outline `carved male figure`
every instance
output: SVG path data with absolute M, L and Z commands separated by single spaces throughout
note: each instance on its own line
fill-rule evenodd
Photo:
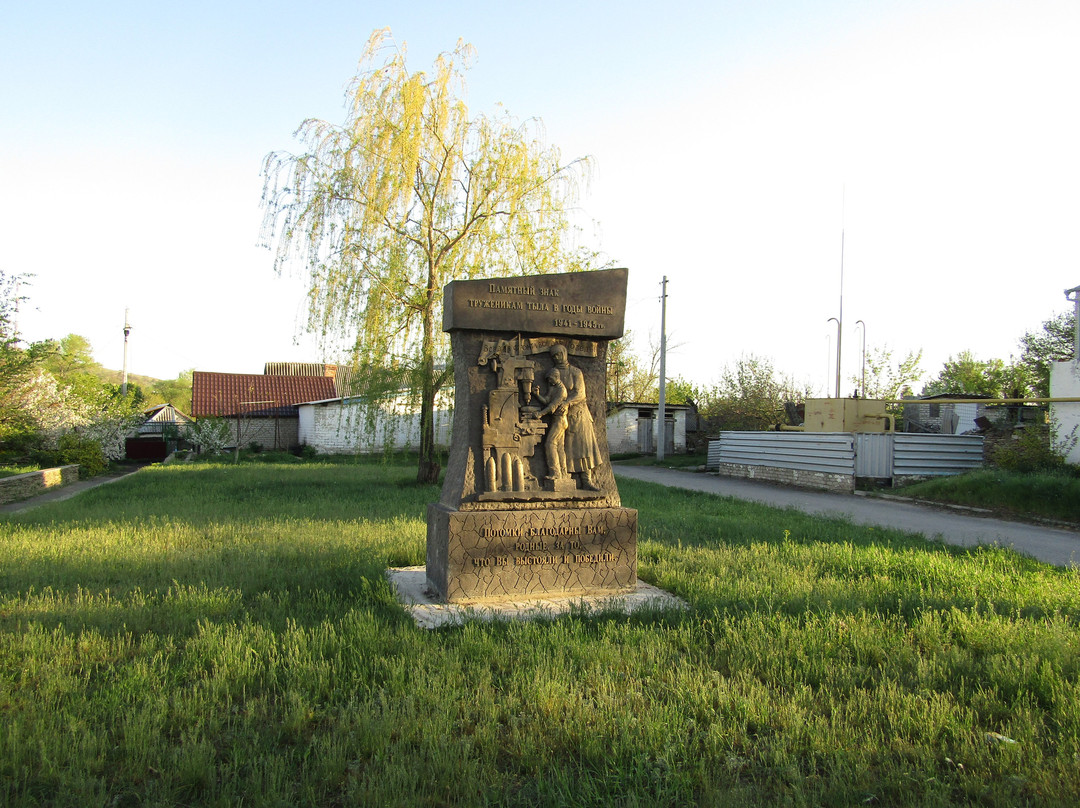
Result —
M 550 350 L 554 365 L 567 392 L 567 424 L 565 438 L 566 472 L 573 474 L 580 474 L 580 488 L 593 491 L 600 490 L 592 479 L 591 470 L 602 464 L 602 455 L 594 433 L 593 422 L 588 407 L 583 373 L 580 369 L 569 364 L 566 347 L 560 344 L 553 344 Z
M 567 427 L 567 390 L 561 379 L 559 369 L 551 368 L 545 377 L 549 385 L 547 396 L 540 393 L 539 387 L 534 388 L 536 396 L 546 406 L 536 414 L 538 418 L 550 413 L 552 417 L 545 444 L 545 451 L 550 478 L 561 479 L 567 475 L 564 440 Z

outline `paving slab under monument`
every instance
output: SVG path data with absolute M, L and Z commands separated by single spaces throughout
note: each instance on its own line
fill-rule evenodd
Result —
M 430 629 L 463 624 L 472 620 L 487 621 L 553 618 L 570 613 L 597 613 L 611 611 L 629 613 L 641 608 L 660 609 L 683 609 L 688 606 L 682 599 L 638 579 L 636 586 L 632 591 L 617 594 L 560 596 L 555 597 L 447 603 L 438 601 L 427 589 L 426 570 L 424 566 L 388 569 L 387 575 L 396 592 L 399 601 L 420 628 Z

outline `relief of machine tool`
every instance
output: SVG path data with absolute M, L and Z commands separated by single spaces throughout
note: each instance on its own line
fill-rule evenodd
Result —
M 489 392 L 488 403 L 484 410 L 482 424 L 482 448 L 484 460 L 484 490 L 489 493 L 504 492 L 511 495 L 540 488 L 537 477 L 531 472 L 529 459 L 534 456 L 537 445 L 541 443 L 547 428 L 544 422 L 537 417 L 540 407 L 532 404 L 533 383 L 539 366 L 526 355 L 532 352 L 528 342 L 518 338 L 484 342 L 477 364 L 483 366 L 489 365 L 497 375 L 497 387 Z

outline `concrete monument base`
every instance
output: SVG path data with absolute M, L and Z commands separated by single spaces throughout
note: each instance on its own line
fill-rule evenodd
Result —
M 424 567 L 390 568 L 387 575 L 396 592 L 399 601 L 420 628 L 428 629 L 465 624 L 469 620 L 490 621 L 495 620 L 548 619 L 571 613 L 590 614 L 611 611 L 629 613 L 642 608 L 659 609 L 685 609 L 687 605 L 685 601 L 663 590 L 637 579 L 629 590 L 619 594 L 603 595 L 556 596 L 544 598 L 519 598 L 465 601 L 454 603 L 443 603 L 427 586 L 427 573 Z
M 595 508 L 553 508 L 541 510 L 458 510 L 435 502 L 428 508 L 427 577 L 429 588 L 445 602 L 485 599 L 586 594 L 611 594 L 631 590 L 637 581 L 637 510 L 619 507 Z

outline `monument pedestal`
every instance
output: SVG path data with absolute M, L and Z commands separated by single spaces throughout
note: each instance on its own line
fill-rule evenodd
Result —
M 462 511 L 437 503 L 428 506 L 427 577 L 429 586 L 444 602 L 475 601 L 524 597 L 532 598 L 562 595 L 615 593 L 631 589 L 637 584 L 637 510 L 625 508 L 556 508 L 540 510 L 504 510 Z

